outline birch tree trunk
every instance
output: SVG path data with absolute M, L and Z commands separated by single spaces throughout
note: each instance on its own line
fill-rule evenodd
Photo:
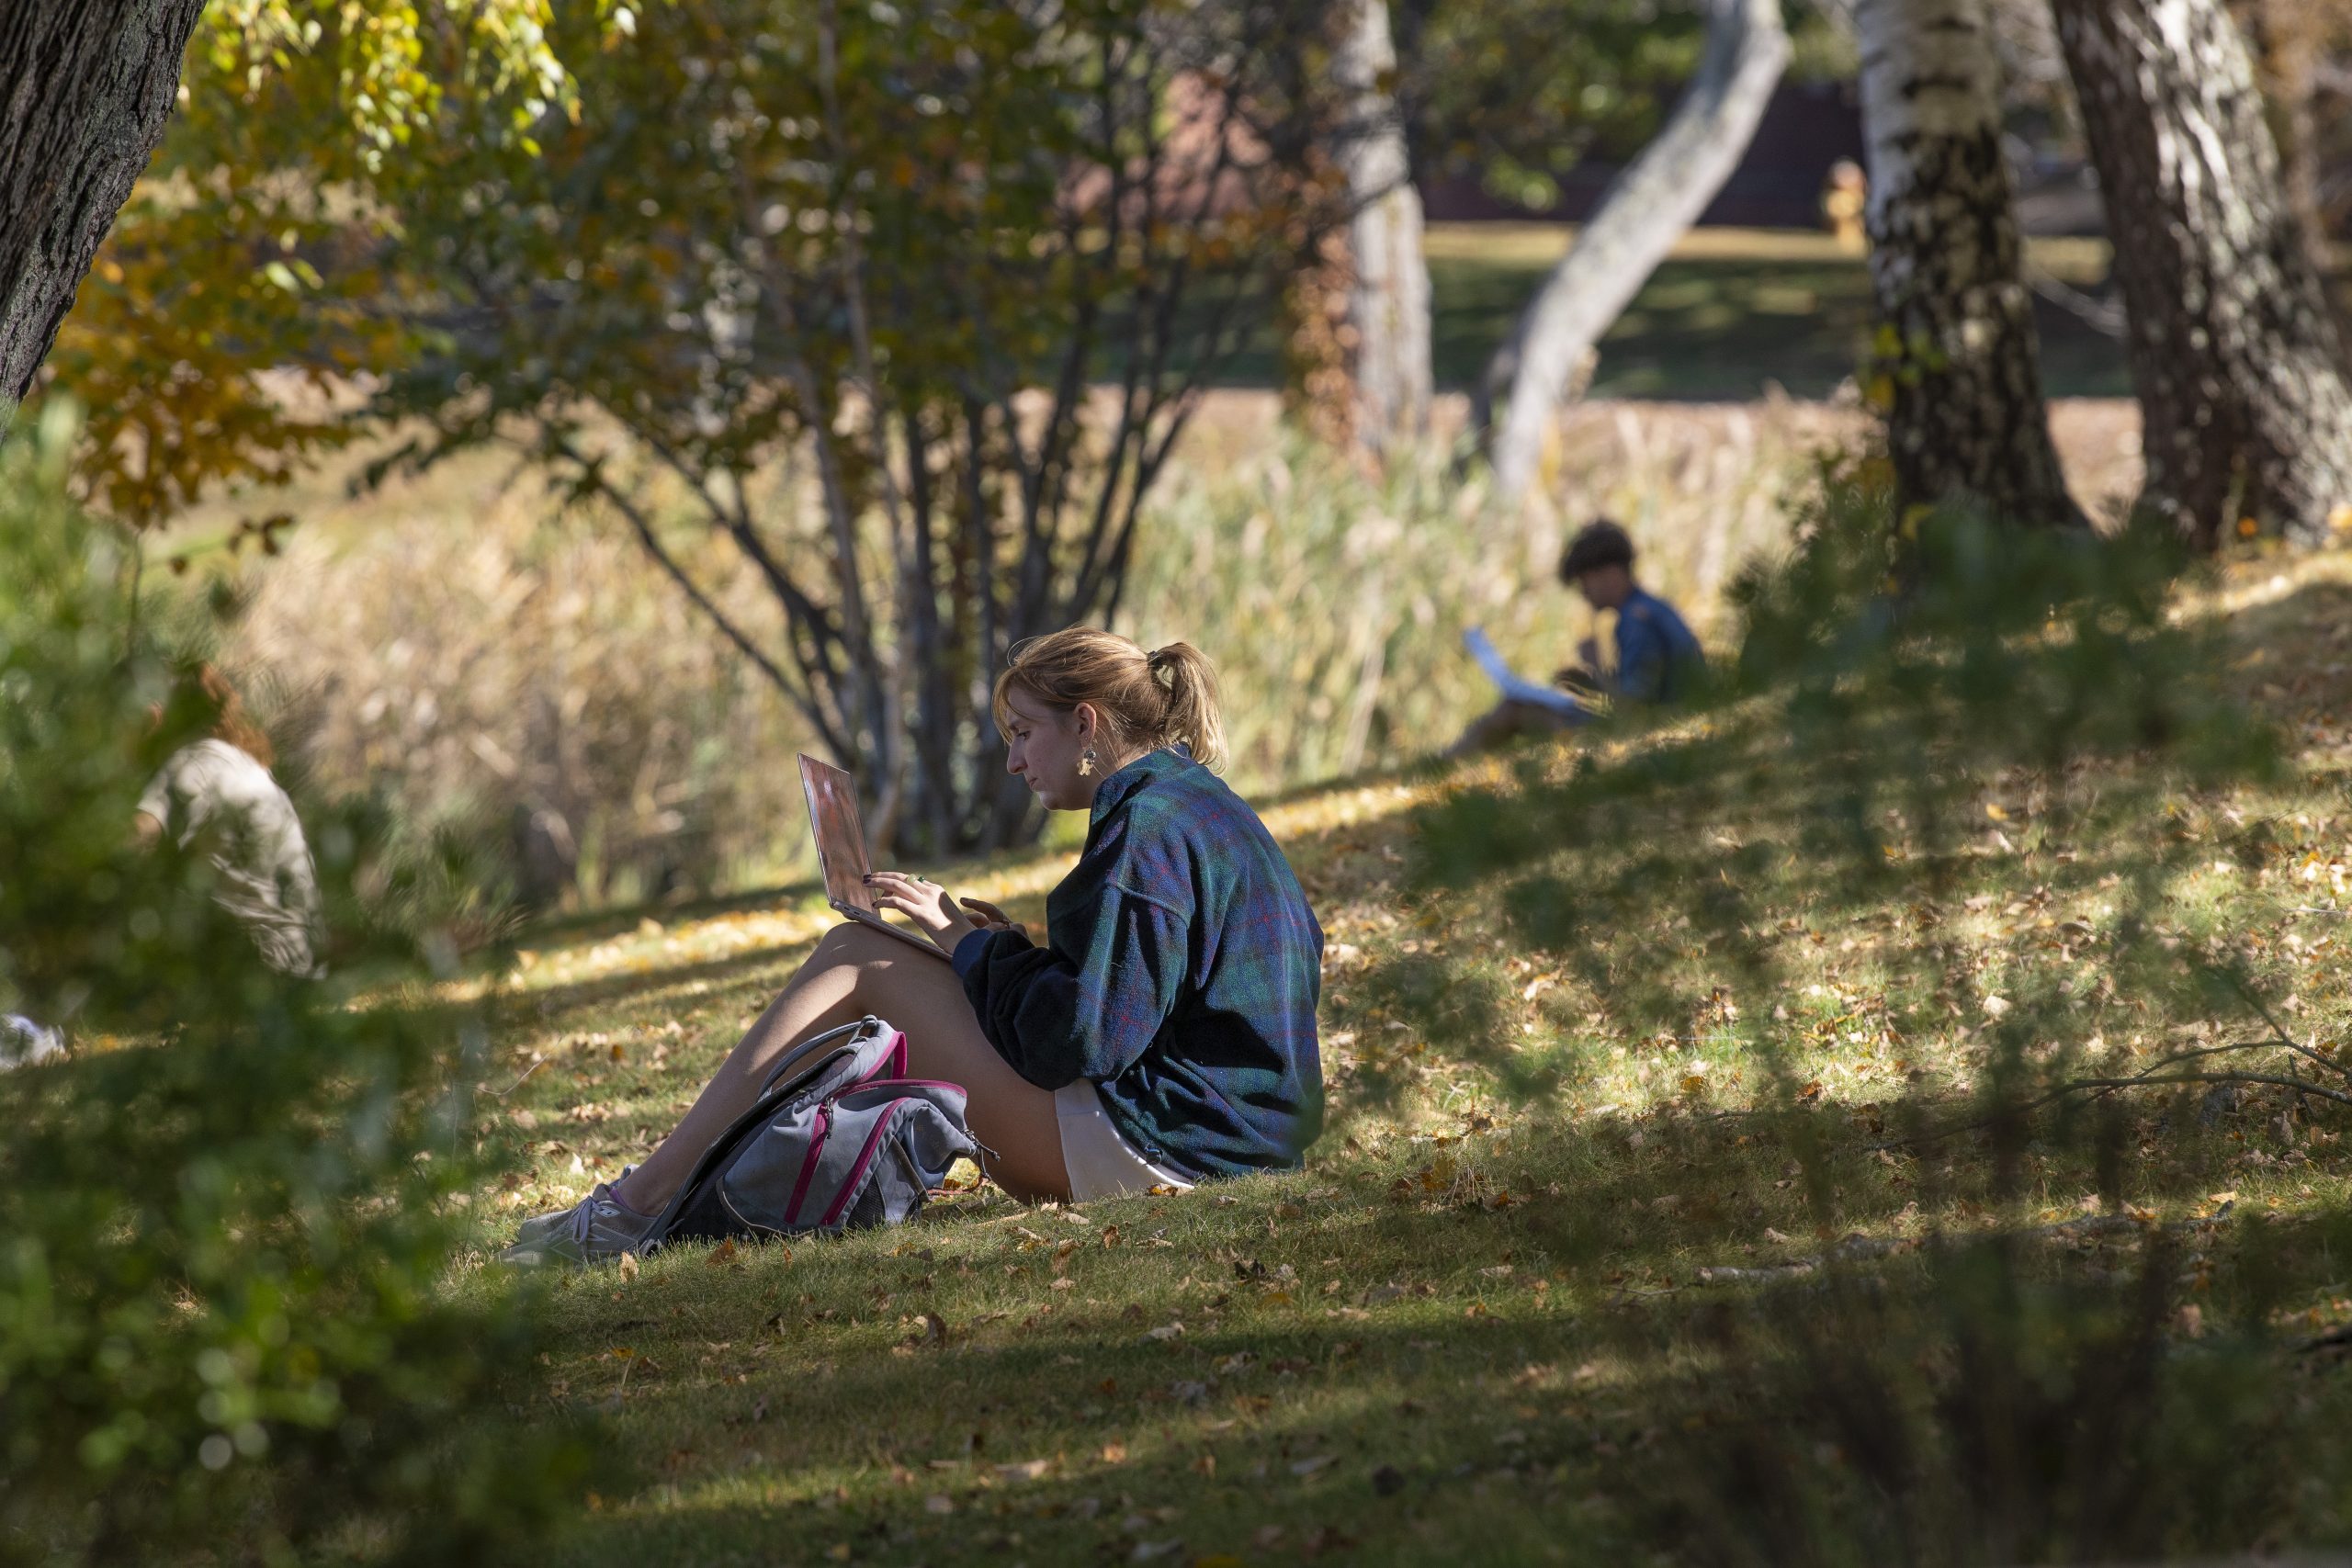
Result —
M 1347 323 L 1353 340 L 1351 354 L 1358 438 L 1375 454 L 1415 442 L 1426 433 L 1432 390 L 1430 284 L 1423 247 L 1421 199 L 1411 182 L 1404 128 L 1391 85 L 1396 68 L 1387 0 L 1342 0 L 1341 34 L 1332 68 L 1344 98 L 1346 120 L 1339 149 L 1352 216 L 1349 226 L 1350 274 Z
M 1532 481 L 1555 412 L 1582 361 L 1720 189 L 1748 147 L 1790 56 L 1779 0 L 1712 0 L 1709 28 L 1697 75 L 1662 131 L 1616 179 L 1496 355 L 1474 400 L 1472 424 L 1488 448 L 1498 501 L 1514 505 Z M 1505 400 L 1500 425 L 1493 423 L 1494 403 Z
M 0 411 L 9 410 L 27 394 L 96 249 L 146 165 L 175 102 L 183 54 L 203 5 L 202 0 L 7 0 L 0 6 Z
M 2282 189 L 2278 157 L 2244 39 L 2218 0 L 2057 0 L 2054 10 L 2101 184 L 2130 328 L 2130 356 L 2143 412 L 2147 485 L 2142 501 L 2174 520 L 2194 542 L 2210 548 L 2240 517 L 2253 518 L 2305 545 L 2324 541 L 2338 510 L 2352 506 L 2352 389 L 2346 389 L 2343 344 L 2308 245 Z
M 1854 8 L 1871 186 L 1868 209 L 1872 278 L 1880 319 L 1868 393 L 1887 417 L 1890 453 L 1904 504 L 1972 500 L 2007 518 L 2043 525 L 2078 522 L 2049 432 L 2030 291 L 2023 281 L 2011 175 L 2002 150 L 1998 68 L 1983 0 L 1860 0 Z

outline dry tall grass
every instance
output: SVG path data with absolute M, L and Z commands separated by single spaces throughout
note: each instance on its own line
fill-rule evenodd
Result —
M 1742 562 L 1785 537 L 1787 502 L 1805 479 L 1807 453 L 1853 434 L 1850 418 L 1817 404 L 1588 404 L 1566 419 L 1540 501 L 1509 521 L 1487 514 L 1483 487 L 1453 482 L 1441 452 L 1380 479 L 1295 438 L 1250 439 L 1250 407 L 1235 400 L 1165 485 L 1136 565 L 1127 629 L 1148 643 L 1183 635 L 1216 657 L 1227 684 L 1238 782 L 1245 788 L 1286 788 L 1409 758 L 1444 745 L 1494 693 L 1460 645 L 1463 629 L 1482 624 L 1514 664 L 1538 678 L 1569 660 L 1593 617 L 1555 575 L 1565 537 L 1591 514 L 1607 513 L 1627 525 L 1643 554 L 1637 570 L 1647 585 L 1685 607 L 1703 637 L 1716 626 L 1723 591 Z
M 520 807 L 560 812 L 579 841 L 588 900 L 627 898 L 672 886 L 731 886 L 803 868 L 801 810 L 791 757 L 807 740 L 796 716 L 710 630 L 622 533 L 579 515 L 554 522 L 548 498 L 484 463 L 351 502 L 321 489 L 282 557 L 259 573 L 230 657 L 289 692 L 308 767 L 330 790 L 377 789 L 418 818 L 471 810 L 499 827 Z M 1597 511 L 1624 521 L 1642 549 L 1641 576 L 1687 611 L 1703 637 L 1722 637 L 1721 592 L 1746 558 L 1779 544 L 1810 452 L 1861 434 L 1853 412 L 1785 400 L 1740 405 L 1590 403 L 1567 415 L 1538 503 L 1510 524 L 1486 517 L 1479 491 L 1452 482 L 1437 453 L 1382 481 L 1281 431 L 1272 396 L 1236 392 L 1212 399 L 1151 506 L 1119 627 L 1148 644 L 1183 636 L 1217 660 L 1227 690 L 1238 787 L 1261 794 L 1411 758 L 1443 745 L 1493 694 L 1459 642 L 1463 627 L 1482 623 L 1519 667 L 1539 676 L 1567 659 L 1591 618 L 1552 573 L 1566 534 Z M 2129 405 L 2062 405 L 2057 432 L 2086 502 L 2124 492 L 2137 474 Z M 774 615 L 755 585 L 716 549 L 698 562 L 743 624 L 769 628 Z
M 770 845 L 797 824 L 798 785 L 790 761 L 798 734 L 770 687 L 718 640 L 674 589 L 653 575 L 632 540 L 579 516 L 555 518 L 548 498 L 525 485 L 416 506 L 398 493 L 362 508 L 357 525 L 295 530 L 282 557 L 254 575 L 254 595 L 229 651 L 236 666 L 266 669 L 283 692 L 280 723 L 301 738 L 301 757 L 313 781 L 331 792 L 379 791 L 413 819 L 469 816 L 492 834 L 510 834 L 526 813 L 542 813 L 540 833 L 572 841 L 582 895 L 591 902 L 729 885 L 761 869 Z M 756 626 L 762 607 L 752 584 L 714 573 L 732 608 Z

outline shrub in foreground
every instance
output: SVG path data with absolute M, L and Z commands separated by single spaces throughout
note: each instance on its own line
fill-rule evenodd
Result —
M 462 1091 L 480 1064 L 464 1059 L 469 1022 L 422 1006 L 352 1005 L 332 987 L 277 976 L 209 898 L 204 858 L 138 850 L 129 828 L 147 773 L 194 716 L 149 716 L 170 685 L 171 661 L 134 617 L 126 546 L 61 499 L 64 433 L 55 423 L 0 451 L 0 1010 L 65 1025 L 78 1046 L 73 1055 L 0 1076 L 0 1562 L 119 1562 L 174 1559 L 198 1548 L 235 1561 L 287 1561 L 326 1553 L 381 1561 L 454 1562 L 543 1529 L 578 1476 L 580 1447 L 563 1433 L 526 1438 L 505 1428 L 492 1379 L 527 1348 L 527 1319 L 514 1297 L 459 1306 L 443 1290 L 471 1153 Z M 368 849 L 341 826 L 316 836 L 326 883 L 347 888 Z

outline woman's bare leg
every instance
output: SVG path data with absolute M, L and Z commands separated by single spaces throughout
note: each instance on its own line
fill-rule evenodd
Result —
M 657 1213 L 674 1194 L 702 1154 L 756 1100 L 769 1069 L 791 1048 L 817 1033 L 873 1013 L 907 1034 L 910 1075 L 958 1083 L 967 1088 L 968 1122 L 975 1136 L 992 1152 L 982 1158 L 989 1176 L 1023 1199 L 1068 1198 L 1070 1185 L 1062 1158 L 1054 1096 L 1019 1077 L 989 1043 L 950 965 L 864 926 L 847 922 L 831 930 L 729 1055 L 671 1134 L 614 1190 L 620 1201 L 641 1213 Z

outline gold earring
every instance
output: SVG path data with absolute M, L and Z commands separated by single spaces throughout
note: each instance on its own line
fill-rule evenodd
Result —
M 1078 764 L 1078 771 L 1081 778 L 1091 778 L 1093 774 L 1098 758 L 1095 750 L 1090 746 L 1082 754 Z

